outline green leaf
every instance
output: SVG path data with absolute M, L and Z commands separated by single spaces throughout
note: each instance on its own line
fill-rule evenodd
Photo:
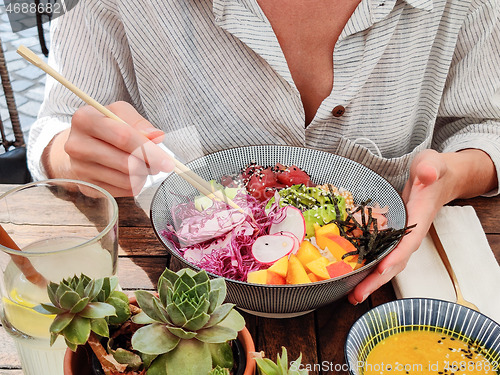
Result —
M 177 327 L 167 326 L 167 329 L 173 334 L 181 339 L 191 339 L 195 337 L 197 332 L 187 331 L 180 327 Z
M 160 277 L 159 283 L 167 282 L 168 283 L 170 288 L 173 289 L 174 286 L 179 277 L 176 273 L 167 268 L 165 268 L 165 269 L 161 276 Z
M 105 302 L 109 297 L 112 291 L 112 289 L 110 279 L 109 277 L 105 277 L 103 280 L 103 284 L 101 290 L 101 294 L 102 292 L 104 293 L 102 297 L 104 299 L 100 302 Z
M 197 284 L 202 284 L 206 282 L 210 282 L 210 278 L 208 276 L 207 272 L 204 270 L 200 270 L 199 272 L 192 276 L 192 277 L 196 283 Z
M 111 294 L 115 291 L 119 283 L 119 280 L 117 276 L 110 276 L 109 279 Z
M 181 303 L 175 303 L 175 307 L 181 311 L 183 316 L 186 321 L 192 318 L 193 317 L 198 305 L 197 301 L 191 298 L 183 300 Z M 172 304 L 168 305 L 167 306 L 167 310 L 170 316 L 170 312 L 168 309 L 169 306 L 172 306 Z M 175 324 L 181 325 L 185 323 L 179 322 Z M 172 320 L 174 320 L 173 317 Z
M 224 301 L 226 297 L 227 289 L 226 284 L 224 278 L 216 278 L 210 280 L 211 287 L 211 291 L 214 290 L 219 290 L 219 294 L 218 298 L 217 305 L 221 305 Z
M 70 312 L 75 314 L 81 312 L 87 305 L 89 301 L 89 297 L 85 297 L 81 299 L 71 308 Z
M 179 300 L 184 298 L 184 294 L 188 293 L 189 290 L 191 290 L 191 286 L 186 283 L 183 279 L 179 278 L 174 286 L 174 295 L 173 297 L 175 302 L 179 302 L 181 301 Z
M 125 301 L 119 297 L 115 297 L 113 292 L 109 298 L 108 297 L 107 303 L 108 303 L 115 308 L 116 316 L 109 316 L 109 324 L 113 325 L 117 325 L 122 323 L 129 319 L 132 316 L 128 299 Z
M 142 311 L 137 314 L 133 315 L 131 319 L 134 323 L 143 325 L 148 324 L 150 324 L 156 322 L 155 320 L 150 317 Z
M 193 375 L 208 374 L 212 367 L 212 361 L 210 351 L 207 345 L 195 339 L 189 340 L 182 340 L 176 348 L 170 352 L 166 354 L 166 363 L 167 375 Z
M 227 341 L 236 339 L 237 335 L 237 331 L 230 328 L 218 325 L 208 328 L 199 330 L 197 333 L 196 339 L 206 343 L 221 343 Z
M 183 312 L 175 303 L 172 303 L 167 306 L 166 305 L 166 310 L 169 317 L 173 324 L 177 326 L 182 326 L 187 323 L 187 319 Z
M 201 314 L 202 313 L 209 313 L 210 306 L 210 302 L 205 298 L 203 298 L 200 302 L 198 306 L 193 314 L 193 316 L 197 316 Z
M 104 302 L 104 298 L 99 299 L 100 295 L 103 293 L 104 279 L 105 278 L 98 278 L 100 279 L 95 279 L 94 282 L 92 290 L 90 292 L 89 297 L 91 301 Z
M 98 335 L 104 337 L 109 337 L 109 328 L 106 319 L 102 318 L 97 318 L 99 319 L 92 319 L 91 322 L 91 330 L 97 334 Z
M 51 331 L 50 336 L 50 346 L 52 346 L 55 342 L 57 338 L 60 335 L 56 333 L 52 333 Z
M 42 303 L 41 304 L 36 306 L 33 308 L 34 310 L 43 314 L 57 314 L 62 313 L 66 310 L 61 309 L 50 304 L 46 304 Z M 40 309 L 39 307 L 40 305 Z
M 72 307 L 80 301 L 80 296 L 75 292 L 71 290 L 65 290 L 59 297 L 59 304 L 63 309 L 68 310 L 68 311 L 72 309 Z
M 200 296 L 206 296 L 207 299 L 209 294 L 210 288 L 210 284 L 209 280 L 208 280 L 204 282 L 196 285 L 193 288 L 193 289 L 199 297 Z
M 82 277 L 85 275 L 81 275 L 81 276 L 78 280 L 78 282 L 75 288 L 74 289 L 80 296 L 81 298 L 86 297 L 86 295 L 84 294 L 86 282 L 85 284 L 85 280 L 86 281 L 85 277 Z M 88 281 L 87 282 L 88 284 Z
M 71 322 L 62 332 L 66 340 L 74 344 L 78 345 L 82 345 L 86 343 L 89 337 L 91 330 L 90 320 L 79 316 L 75 316 Z
M 57 306 L 58 305 L 58 301 L 56 295 L 58 284 L 54 283 L 55 282 L 50 282 L 48 286 L 47 284 L 47 290 L 48 296 L 53 305 Z
M 217 366 L 211 370 L 208 374 L 209 375 L 230 375 L 230 372 L 228 368 L 224 368 L 219 366 Z
M 158 314 L 154 302 L 155 296 L 148 292 L 139 290 L 135 292 L 136 299 L 139 306 L 143 311 L 146 314 L 156 321 L 161 322 L 163 321 L 162 316 Z
M 286 374 L 288 371 L 288 360 L 287 351 L 285 347 L 282 347 L 282 353 L 281 358 L 278 353 L 277 358 L 277 367 L 281 369 L 282 373 Z
M 279 369 L 277 365 L 271 360 L 267 358 L 256 358 L 255 360 L 260 373 L 268 375 L 280 375 Z M 284 373 L 287 374 L 287 372 Z
M 164 324 L 154 323 L 153 324 L 142 327 L 137 330 L 132 337 L 132 346 L 134 349 L 146 354 L 155 354 L 159 355 L 173 350 L 179 343 L 180 339 L 169 332 L 167 328 Z
M 78 349 L 77 348 L 78 345 L 71 342 L 66 339 L 65 340 L 66 346 L 71 350 L 74 352 Z
M 188 330 L 197 331 L 203 328 L 210 318 L 210 315 L 209 315 L 205 313 L 201 313 L 201 314 L 187 322 L 183 327 L 184 328 Z
M 210 314 L 214 312 L 217 307 L 221 305 L 221 303 L 219 303 L 219 296 L 221 292 L 219 289 L 214 289 L 216 290 L 211 290 L 209 294 L 209 307 L 207 312 Z
M 110 316 L 116 316 L 116 312 L 115 307 L 107 303 L 101 302 L 90 302 L 78 315 L 85 318 L 104 318 Z
M 171 290 L 172 286 L 168 280 L 160 278 L 157 289 L 160 300 L 163 306 L 167 306 L 169 302 L 168 301 L 168 297 L 170 293 L 170 296 L 172 292 Z
M 182 280 L 183 284 L 184 284 L 189 288 L 186 290 L 189 290 L 193 288 L 196 284 L 196 282 L 193 278 L 194 275 L 190 275 L 188 272 L 184 272 L 181 276 L 180 274 L 180 279 Z
M 58 334 L 68 326 L 71 322 L 75 315 L 71 313 L 65 313 L 57 315 L 51 324 L 49 330 L 51 333 L 55 333 Z
M 129 299 L 127 295 L 124 292 L 115 290 L 115 291 L 112 292 L 109 298 L 117 298 L 128 304 L 129 304 Z
M 227 303 L 220 306 L 211 314 L 210 319 L 205 326 L 205 328 L 207 328 L 216 325 L 226 318 L 228 315 L 232 310 L 235 305 L 233 304 Z
M 164 355 L 158 356 L 152 362 L 147 371 L 147 375 L 165 375 L 167 374 L 166 355 L 165 353 Z
M 155 310 L 155 314 L 160 317 L 160 321 L 164 323 L 171 323 L 171 319 L 166 309 L 161 304 L 160 300 L 156 297 L 153 301 L 153 305 Z
M 148 369 L 151 365 L 154 360 L 159 357 L 156 355 L 152 355 L 141 353 L 139 353 L 139 354 L 142 359 L 144 366 L 145 369 Z M 149 371 L 148 372 L 149 374 Z
M 225 343 L 208 344 L 209 349 L 211 353 L 212 361 L 212 366 L 219 366 L 223 368 L 229 368 L 229 369 L 233 368 L 234 360 L 232 348 L 229 342 L 223 342 Z
M 239 312 L 234 309 L 232 309 L 225 319 L 221 321 L 218 325 L 218 326 L 222 326 L 230 328 L 238 332 L 244 328 L 245 326 L 245 321 L 243 317 Z
M 123 364 L 128 364 L 127 370 L 135 371 L 139 369 L 142 364 L 142 360 L 140 356 L 132 352 L 122 348 L 118 348 L 111 353 L 118 363 Z

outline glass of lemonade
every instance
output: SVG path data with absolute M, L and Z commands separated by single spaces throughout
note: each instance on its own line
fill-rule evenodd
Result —
M 82 274 L 95 278 L 115 275 L 117 270 L 118 244 L 118 209 L 116 201 L 108 192 L 94 185 L 80 181 L 59 179 L 54 179 L 26 184 L 9 191 L 0 197 L 0 225 L 14 243 L 0 243 L 0 315 L 3 326 L 14 339 L 17 347 L 24 373 L 28 375 L 63 375 L 63 359 L 66 347 L 63 337 L 59 337 L 53 346 L 49 346 L 49 329 L 54 316 L 41 314 L 32 308 L 42 303 L 50 303 L 45 286 L 49 281 L 59 283 L 62 279 Z

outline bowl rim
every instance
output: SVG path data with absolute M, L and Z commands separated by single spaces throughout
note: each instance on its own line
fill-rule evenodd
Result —
M 370 313 L 383 307 L 383 306 L 392 305 L 398 302 L 398 301 L 402 301 L 404 304 L 409 303 L 412 301 L 429 301 L 432 303 L 444 303 L 450 305 L 455 305 L 460 308 L 464 308 L 468 312 L 484 317 L 487 321 L 491 322 L 496 326 L 500 328 L 500 323 L 494 320 L 481 312 L 459 304 L 455 302 L 440 299 L 436 298 L 426 297 L 409 297 L 405 298 L 401 298 L 386 302 L 371 308 L 360 316 L 356 320 L 351 326 L 347 334 L 344 344 L 344 360 L 348 367 L 349 374 L 353 375 L 355 374 L 351 369 L 349 365 L 349 359 L 347 355 L 347 345 L 349 340 L 352 335 L 353 330 L 355 325 Z
M 249 285 L 272 289 L 304 287 L 311 287 L 323 284 L 328 284 L 334 281 L 339 281 L 370 269 L 374 267 L 394 250 L 399 244 L 403 237 L 399 237 L 401 238 L 371 262 L 366 264 L 361 267 L 346 274 L 331 278 L 310 283 L 298 284 L 263 284 L 249 283 L 245 281 L 235 280 L 207 271 L 208 275 L 213 278 L 224 278 L 226 282 L 244 285 Z M 192 164 L 204 158 L 220 153 L 240 149 L 249 149 L 259 147 L 268 147 L 280 149 L 294 149 L 298 150 L 303 149 L 323 154 L 329 154 L 334 157 L 343 159 L 370 171 L 383 180 L 398 195 L 401 200 L 404 212 L 404 226 L 408 226 L 408 214 L 406 205 L 400 193 L 387 179 L 379 174 L 371 168 L 351 159 L 334 153 L 305 146 L 278 145 L 274 144 L 260 144 L 256 145 L 248 145 L 231 147 L 209 153 L 192 160 L 185 164 L 190 168 Z M 159 241 L 166 247 L 168 252 L 176 257 L 179 261 L 187 264 L 198 271 L 203 269 L 188 261 L 177 252 L 169 248 L 153 222 L 153 204 L 157 199 L 160 190 L 172 174 L 169 174 L 158 186 L 152 198 L 150 206 L 149 215 L 153 230 Z

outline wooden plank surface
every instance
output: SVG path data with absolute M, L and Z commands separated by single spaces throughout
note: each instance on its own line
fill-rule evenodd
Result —
M 302 361 L 306 367 L 311 370 L 310 374 L 348 374 L 341 369 L 344 362 L 344 344 L 349 329 L 358 318 L 372 307 L 395 299 L 394 291 L 389 283 L 375 293 L 365 302 L 353 307 L 345 298 L 303 316 L 289 319 L 275 319 L 256 317 L 243 312 L 247 325 L 254 338 L 257 350 L 265 352 L 268 357 L 275 359 L 277 353 L 281 353 L 281 346 L 286 346 L 289 351 L 290 359 L 295 359 L 302 352 Z M 136 289 L 154 289 L 159 276 L 167 265 L 178 269 L 179 263 L 170 258 L 167 251 L 157 238 L 152 228 L 147 213 L 140 209 L 131 198 L 117 198 L 120 207 L 119 222 L 119 261 L 118 274 L 121 286 L 130 292 Z M 472 204 L 476 210 L 496 258 L 500 262 L 500 214 L 497 210 L 500 206 L 500 198 L 478 198 L 471 200 L 457 201 L 452 204 L 465 205 Z M 20 365 L 12 340 L 4 330 L 0 330 L 0 375 L 21 375 Z M 0 185 L 0 194 L 8 189 L 8 185 Z

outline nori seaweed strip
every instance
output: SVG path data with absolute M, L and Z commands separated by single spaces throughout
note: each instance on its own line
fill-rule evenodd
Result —
M 339 220 L 335 219 L 331 221 L 336 223 L 340 230 L 340 234 L 355 246 L 357 250 L 346 253 L 342 257 L 342 259 L 354 255 L 358 255 L 358 263 L 361 263 L 364 259 L 368 262 L 373 260 L 390 246 L 397 241 L 403 236 L 410 233 L 410 229 L 414 228 L 416 224 L 399 229 L 390 228 L 381 230 L 378 229 L 377 219 L 372 216 L 372 207 L 366 207 L 370 200 L 360 203 L 354 211 L 346 210 L 347 214 L 346 220 Z M 361 224 L 352 216 L 359 211 L 361 211 Z M 351 234 L 356 229 L 361 230 L 361 235 L 357 236 Z M 337 204 L 335 204 L 336 215 L 339 217 L 340 210 Z M 366 210 L 368 213 L 368 220 L 366 217 Z

